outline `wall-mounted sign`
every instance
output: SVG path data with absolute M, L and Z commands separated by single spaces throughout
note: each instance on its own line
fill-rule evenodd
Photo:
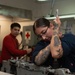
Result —
M 31 31 L 25 31 L 25 40 L 31 40 Z

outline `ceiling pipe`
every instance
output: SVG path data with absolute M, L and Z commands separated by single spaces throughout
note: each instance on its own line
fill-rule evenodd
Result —
M 32 11 L 31 10 L 23 9 L 12 7 L 1 5 L 0 6 L 0 15 L 8 16 L 13 17 L 17 17 L 21 18 L 32 19 Z
M 55 0 L 52 0 L 51 3 L 50 15 L 50 16 L 54 16 L 53 13 L 54 6 Z
M 66 15 L 68 14 L 60 16 L 59 17 L 60 19 L 64 19 L 73 18 L 75 19 L 75 15 L 73 14 Z M 54 17 L 47 16 L 44 18 L 51 20 L 56 18 L 56 16 Z
M 39 1 L 49 1 L 47 0 L 36 0 Z

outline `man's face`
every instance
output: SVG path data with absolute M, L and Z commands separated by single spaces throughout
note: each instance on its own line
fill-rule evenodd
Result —
M 13 36 L 17 36 L 19 34 L 20 28 L 19 27 L 15 27 L 11 29 L 11 33 Z
M 38 37 L 42 38 L 44 40 L 49 40 L 50 42 L 53 32 L 53 31 L 52 27 L 38 27 L 40 28 L 36 28 L 35 33 L 36 33 Z

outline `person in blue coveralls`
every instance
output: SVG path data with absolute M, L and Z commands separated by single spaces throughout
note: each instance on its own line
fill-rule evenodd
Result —
M 35 21 L 33 26 L 33 30 L 36 35 L 40 38 L 42 39 L 36 44 L 36 45 L 32 55 L 32 59 L 34 63 L 35 64 L 39 66 L 52 66 L 54 68 L 61 68 L 59 67 L 64 68 L 68 68 L 71 72 L 75 72 L 75 35 L 71 34 L 70 33 L 66 34 L 63 35 L 61 31 L 60 33 L 60 29 L 61 23 L 60 19 L 58 16 L 51 22 L 48 20 L 44 18 L 40 18 Z M 56 65 L 54 65 L 54 61 L 56 61 L 59 63 Z

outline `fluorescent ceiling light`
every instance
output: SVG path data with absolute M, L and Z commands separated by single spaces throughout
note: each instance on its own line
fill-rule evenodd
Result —
M 69 18 L 75 18 L 75 15 L 66 15 L 62 16 L 59 16 L 60 19 Z M 52 17 L 47 16 L 47 17 L 44 18 L 48 19 L 55 19 L 57 17 Z
M 49 1 L 47 0 L 36 0 L 39 1 Z

